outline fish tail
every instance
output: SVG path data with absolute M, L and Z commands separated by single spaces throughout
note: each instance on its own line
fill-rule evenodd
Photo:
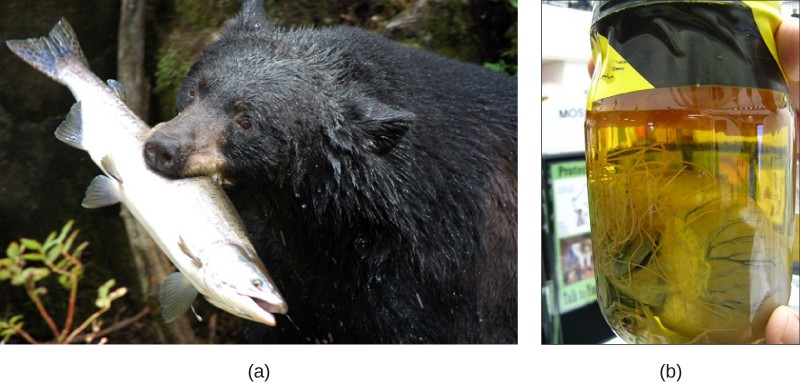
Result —
M 75 61 L 88 68 L 88 63 L 81 49 L 74 31 L 66 19 L 62 17 L 59 21 L 46 36 L 21 40 L 10 40 L 6 42 L 11 51 L 32 66 L 58 82 L 64 84 L 60 74 L 65 62 Z

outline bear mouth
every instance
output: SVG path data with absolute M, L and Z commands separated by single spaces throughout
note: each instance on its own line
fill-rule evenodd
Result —
M 211 180 L 215 183 L 220 186 L 228 186 L 233 185 L 233 182 L 229 179 L 225 177 L 221 171 L 219 171 L 211 174 L 210 175 Z

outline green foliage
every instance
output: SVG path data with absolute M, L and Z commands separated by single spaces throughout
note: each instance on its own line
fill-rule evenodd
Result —
M 53 333 L 53 343 L 70 343 L 93 323 L 96 328 L 96 320 L 104 313 L 109 310 L 113 301 L 125 295 L 128 291 L 124 286 L 111 291 L 115 283 L 112 278 L 99 288 L 96 304 L 99 309 L 87 318 L 77 328 L 72 329 L 79 281 L 84 271 L 81 258 L 89 242 L 83 242 L 74 247 L 79 230 L 72 230 L 73 221 L 68 221 L 59 233 L 53 232 L 42 242 L 27 238 L 22 238 L 17 242 L 13 242 L 6 248 L 6 258 L 0 258 L 0 281 L 8 281 L 11 285 L 23 287 L 31 300 L 36 306 L 41 316 Z M 57 282 L 69 292 L 68 312 L 63 325 L 59 327 L 52 318 L 41 299 L 47 292 L 46 288 L 36 284 L 52 275 L 57 275 Z M 0 320 L 0 337 L 5 344 L 13 335 L 19 335 L 30 343 L 40 343 L 23 329 L 24 324 L 22 315 L 16 315 L 5 321 Z
M 231 14 L 235 13 L 238 6 L 236 1 L 228 0 L 174 0 L 175 13 L 180 23 L 189 26 L 200 29 L 208 27 L 221 25 Z
M 516 76 L 517 69 L 515 65 L 510 65 L 506 63 L 503 59 L 498 60 L 500 61 L 494 62 L 487 62 L 483 64 L 483 67 L 491 70 L 497 72 L 504 73 L 508 73 Z
M 160 44 L 157 55 L 154 92 L 158 95 L 160 107 L 158 114 L 158 120 L 168 120 L 174 116 L 176 99 L 184 79 L 203 47 L 205 47 L 211 39 L 216 28 L 209 28 L 198 30 L 184 27 L 180 27 L 171 31 Z
M 170 16 L 175 19 L 173 24 L 162 37 L 159 32 L 156 57 L 155 85 L 154 90 L 159 99 L 159 110 L 156 118 L 160 121 L 168 120 L 174 116 L 176 99 L 184 78 L 202 50 L 214 37 L 226 20 L 235 13 L 241 2 L 230 0 L 174 0 L 174 13 Z
M 16 315 L 11 317 L 8 321 L 4 321 L 0 320 L 0 337 L 2 340 L 0 343 L 6 343 L 12 336 L 21 332 L 25 322 L 22 322 L 22 315 Z
M 508 63 L 502 58 L 495 62 L 485 62 L 482 66 L 493 71 L 509 74 L 517 78 L 518 70 L 518 66 L 516 63 L 518 55 L 517 49 L 518 43 L 518 32 L 517 21 L 505 32 L 505 37 L 509 39 L 512 43 L 513 47 L 502 53 L 501 52 L 501 57 L 508 58 L 513 64 Z M 518 0 L 508 0 L 509 5 L 516 10 L 518 7 Z
M 109 309 L 113 301 L 125 295 L 127 289 L 122 288 L 111 291 L 110 290 L 116 283 L 114 279 L 111 279 L 104 284 L 98 288 L 98 297 L 95 302 L 96 306 L 101 309 Z
M 164 49 L 160 58 L 157 62 L 155 92 L 159 93 L 163 93 L 171 91 L 180 87 L 180 81 L 183 77 L 188 72 L 188 68 L 191 64 L 191 59 L 180 60 L 180 53 L 175 49 Z

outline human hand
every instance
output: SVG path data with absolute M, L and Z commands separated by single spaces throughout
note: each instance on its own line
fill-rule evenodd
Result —
M 770 317 L 766 328 L 765 343 L 770 344 L 800 344 L 800 314 L 796 311 L 792 310 L 785 306 L 779 306 Z
M 778 53 L 778 57 L 789 82 L 789 87 L 793 105 L 796 111 L 800 112 L 800 25 L 797 19 L 793 18 L 789 18 L 781 23 L 775 35 L 776 42 Z

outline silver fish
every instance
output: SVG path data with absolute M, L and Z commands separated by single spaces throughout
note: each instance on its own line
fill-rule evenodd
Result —
M 159 295 L 162 314 L 167 323 L 188 309 L 199 293 L 215 306 L 237 316 L 274 326 L 274 313 L 286 314 L 287 305 L 247 237 L 240 218 L 221 187 L 208 178 L 168 179 L 156 174 L 148 169 L 142 156 L 144 139 L 150 128 L 126 107 L 122 99 L 124 92 L 118 82 L 103 83 L 90 69 L 73 30 L 63 17 L 45 37 L 7 41 L 9 48 L 27 63 L 70 89 L 77 102 L 54 134 L 58 139 L 72 146 L 86 151 L 105 174 L 94 178 L 81 205 L 88 208 L 102 207 L 122 202 L 144 227 L 180 272 L 173 273 L 162 283 Z

